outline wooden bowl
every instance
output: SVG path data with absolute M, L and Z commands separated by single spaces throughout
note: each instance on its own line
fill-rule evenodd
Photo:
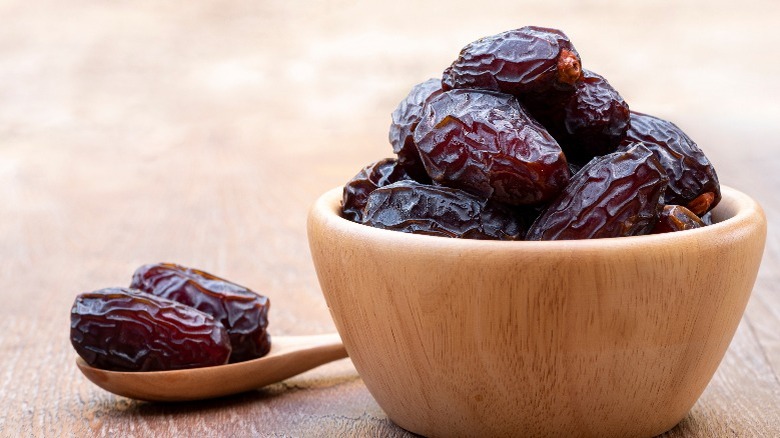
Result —
M 573 241 L 541 242 L 478 241 L 416 235 L 372 228 L 340 218 L 341 187 L 327 192 L 312 207 L 307 225 L 311 252 L 324 296 L 347 350 L 365 384 L 390 419 L 403 428 L 427 436 L 655 436 L 673 427 L 685 416 L 708 384 L 726 351 L 744 311 L 758 271 L 766 236 L 766 219 L 759 205 L 742 192 L 723 186 L 723 199 L 713 214 L 716 224 L 696 230 L 651 236 Z

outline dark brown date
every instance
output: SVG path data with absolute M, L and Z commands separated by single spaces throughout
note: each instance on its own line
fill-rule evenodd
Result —
M 570 161 L 568 163 L 569 170 L 572 177 L 582 169 L 583 165 Z
M 688 209 L 682 206 L 674 205 L 666 205 L 661 212 L 658 221 L 651 231 L 651 235 L 699 228 L 706 225 L 701 219 Z
M 71 342 L 76 351 L 90 366 L 115 371 L 160 371 L 221 365 L 227 363 L 231 350 L 228 334 L 222 324 L 209 315 L 177 302 L 137 291 L 123 288 L 111 288 L 78 295 L 71 310 Z
M 355 222 L 361 223 L 363 220 L 363 211 L 369 194 L 376 189 L 402 180 L 410 179 L 409 175 L 396 159 L 388 158 L 376 162 L 364 168 L 344 186 L 342 204 L 342 216 Z
M 707 226 L 711 225 L 715 222 L 714 221 L 712 217 L 712 211 L 710 211 L 700 217 L 701 221 Z
M 230 362 L 239 362 L 260 357 L 269 352 L 271 344 L 270 337 L 266 330 L 268 323 L 267 317 L 270 303 L 267 297 L 259 295 L 244 287 L 205 272 L 169 263 L 143 265 L 134 272 L 130 287 L 192 307 L 210 315 L 223 324 L 229 336 L 232 347 Z
M 532 26 L 529 26 L 480 39 L 469 44 L 463 48 L 458 57 L 443 74 L 442 83 L 444 89 L 473 89 L 492 90 L 512 94 L 518 97 L 528 93 L 542 93 L 554 88 L 563 89 L 571 89 L 581 76 L 581 63 L 579 55 L 565 34 L 558 30 Z
M 683 205 L 699 216 L 712 209 L 721 199 L 720 187 L 715 169 L 696 143 L 687 136 L 681 129 L 671 122 L 652 116 L 632 111 L 630 125 L 621 148 L 625 150 L 634 142 L 641 141 L 654 153 L 669 176 L 669 185 L 664 196 L 666 205 Z
M 559 142 L 568 160 L 580 163 L 586 163 L 592 158 L 614 152 L 625 137 L 629 125 L 630 113 L 628 105 L 616 90 L 600 75 L 584 69 L 582 79 L 576 83 L 576 91 L 568 97 L 563 105 L 558 106 L 537 102 L 529 104 L 530 111 L 549 131 Z
M 422 182 L 431 182 L 420 159 L 419 153 L 414 142 L 414 131 L 421 118 L 424 103 L 434 96 L 442 92 L 441 79 L 430 79 L 414 86 L 410 92 L 399 104 L 392 114 L 392 121 L 389 131 L 389 139 L 394 151 L 397 155 L 400 164 L 413 179 Z
M 417 234 L 472 239 L 486 239 L 517 240 L 522 238 L 523 230 L 517 218 L 508 210 L 460 190 L 448 187 L 427 185 L 412 181 L 402 181 L 375 190 L 369 196 L 365 211 L 364 224 L 379 228 Z
M 669 180 L 654 154 L 644 146 L 639 144 L 623 152 L 617 152 L 593 159 L 576 174 L 563 192 L 531 226 L 526 237 L 527 240 L 557 240 L 620 237 L 646 234 L 656 224 L 662 205 L 662 196 Z
M 495 92 L 468 90 L 452 90 L 435 96 L 424 106 L 423 117 L 415 131 L 414 137 L 427 172 L 434 182 L 464 190 L 481 197 L 512 205 L 534 205 L 553 199 L 565 186 L 570 176 L 565 156 L 555 139 L 537 122 L 528 116 L 513 96 Z

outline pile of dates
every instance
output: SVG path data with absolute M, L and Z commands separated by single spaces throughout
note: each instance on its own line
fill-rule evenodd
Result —
M 697 145 L 674 123 L 632 110 L 616 90 L 600 75 L 582 68 L 581 59 L 568 37 L 559 30 L 529 26 L 480 39 L 466 46 L 439 79 L 430 79 L 415 86 L 393 112 L 389 136 L 396 157 L 378 161 L 364 168 L 343 187 L 342 215 L 349 220 L 375 227 L 412 233 L 461 238 L 515 240 L 553 240 L 621 237 L 699 228 L 710 222 L 709 212 L 722 198 L 715 169 Z
M 244 361 L 264 356 L 271 348 L 270 336 L 267 332 L 269 303 L 268 298 L 239 285 L 205 272 L 167 263 L 145 265 L 137 269 L 128 288 L 108 288 L 78 295 L 71 310 L 71 344 L 89 366 L 114 371 L 157 371 L 204 367 Z

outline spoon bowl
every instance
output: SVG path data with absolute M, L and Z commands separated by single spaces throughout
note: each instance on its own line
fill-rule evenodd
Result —
M 139 372 L 123 372 L 106 370 L 90 367 L 80 356 L 76 360 L 77 367 L 88 379 L 98 386 L 115 394 L 135 399 L 150 401 L 189 401 L 213 398 L 240 393 L 281 381 L 326 363 L 347 357 L 347 353 L 338 334 L 304 336 L 273 336 L 271 351 L 265 356 L 253 360 L 217 366 L 167 371 Z

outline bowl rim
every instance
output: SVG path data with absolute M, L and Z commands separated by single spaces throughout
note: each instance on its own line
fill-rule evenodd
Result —
M 602 251 L 608 249 L 636 249 L 637 246 L 648 247 L 695 244 L 710 238 L 714 241 L 720 241 L 725 237 L 743 233 L 757 226 L 766 226 L 766 220 L 762 208 L 756 201 L 746 194 L 729 186 L 721 185 L 722 199 L 713 211 L 727 217 L 706 227 L 669 233 L 623 237 L 592 239 L 547 241 L 510 241 L 465 239 L 407 233 L 376 228 L 350 221 L 340 215 L 343 186 L 336 187 L 325 192 L 315 201 L 310 210 L 308 219 L 310 231 L 313 222 L 318 222 L 329 231 L 376 244 L 420 246 L 453 251 L 465 250 L 476 251 L 508 251 L 512 250 L 553 252 L 564 251 Z

